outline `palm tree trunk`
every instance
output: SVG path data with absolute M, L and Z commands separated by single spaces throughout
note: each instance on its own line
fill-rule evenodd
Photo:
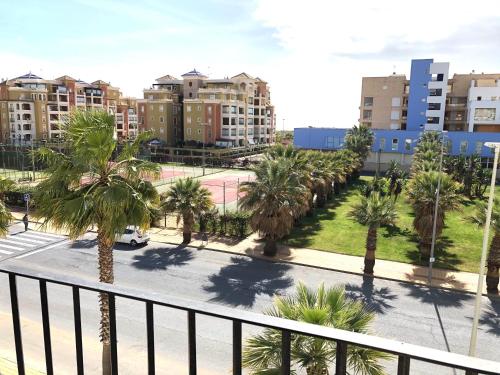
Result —
M 276 256 L 277 252 L 277 247 L 276 242 L 275 240 L 268 237 L 264 240 L 266 240 L 263 254 L 266 256 L 272 257 Z
M 377 227 L 371 225 L 368 230 L 366 242 L 366 252 L 364 262 L 364 273 L 369 274 L 373 274 L 374 270 L 375 260 L 375 255 L 377 239 Z
M 487 289 L 488 293 L 498 293 L 499 276 L 500 264 L 500 232 L 495 231 L 491 244 L 488 258 L 486 279 Z
M 98 243 L 98 257 L 99 281 L 112 284 L 114 282 L 113 261 L 113 239 L 108 238 L 98 227 L 97 241 Z M 101 342 L 103 343 L 102 362 L 103 375 L 111 375 L 111 362 L 110 339 L 110 326 L 109 303 L 109 298 L 107 293 L 100 293 L 99 295 L 101 316 L 100 331 Z
M 194 218 L 189 214 L 185 214 L 187 215 L 183 215 L 183 244 L 187 244 L 191 242 L 192 233 L 192 229 L 194 222 Z
M 311 365 L 306 368 L 306 374 L 309 375 L 328 375 L 329 373 L 328 368 L 318 365 Z

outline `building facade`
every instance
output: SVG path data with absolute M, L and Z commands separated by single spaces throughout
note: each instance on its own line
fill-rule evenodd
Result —
M 435 62 L 431 59 L 412 60 L 409 81 L 405 75 L 394 74 L 384 77 L 363 77 L 361 93 L 359 122 L 368 126 L 375 132 L 375 142 L 371 150 L 377 154 L 400 154 L 396 158 L 406 154 L 411 155 L 417 139 L 423 131 L 445 131 L 447 149 L 450 154 L 477 154 L 487 158 L 492 155 L 490 150 L 484 146 L 485 141 L 500 142 L 500 74 L 478 74 L 473 72 L 469 74 L 455 74 L 449 79 L 449 63 Z M 297 128 L 294 132 L 294 144 L 298 147 L 316 149 L 336 149 L 342 146 L 347 129 L 333 128 Z M 410 161 L 412 157 L 401 157 L 402 161 Z
M 0 83 L 0 143 L 19 143 L 37 140 L 58 139 L 61 135 L 61 125 L 68 117 L 73 108 L 88 109 L 101 109 L 113 114 L 117 113 L 120 96 L 119 89 L 103 81 L 96 81 L 90 84 L 68 76 L 64 76 L 51 80 L 45 79 L 31 73 Z

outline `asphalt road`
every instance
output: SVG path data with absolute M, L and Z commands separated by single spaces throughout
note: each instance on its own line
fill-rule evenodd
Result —
M 145 247 L 135 249 L 124 245 L 115 245 L 115 283 L 120 286 L 151 291 L 164 295 L 167 300 L 170 295 L 201 301 L 206 301 L 259 312 L 270 306 L 274 293 L 285 294 L 292 291 L 300 280 L 310 286 L 344 284 L 350 296 L 363 300 L 378 313 L 373 328 L 375 335 L 462 354 L 467 354 L 474 300 L 472 295 L 447 290 L 433 290 L 409 284 L 287 264 L 270 262 L 208 250 L 181 248 L 158 243 L 151 243 Z M 95 234 L 88 234 L 81 240 L 71 243 L 64 240 L 24 251 L 21 257 L 14 256 L 0 260 L 0 264 L 17 265 L 45 273 L 70 275 L 91 280 L 97 279 Z M 155 311 L 155 332 L 158 373 L 187 374 L 187 322 L 186 313 L 158 307 Z M 146 374 L 146 353 L 145 310 L 143 304 L 117 299 L 117 304 L 120 374 Z M 58 286 L 49 286 L 49 298 L 56 373 L 73 373 L 74 360 L 73 325 L 71 289 Z M 200 317 L 197 321 L 199 367 L 202 374 L 228 374 L 231 367 L 231 323 L 214 318 Z M 43 358 L 38 285 L 30 280 L 19 280 L 19 297 L 27 355 L 33 362 L 43 364 Z M 484 298 L 478 342 L 478 357 L 499 361 L 500 349 L 500 300 Z M 96 294 L 81 292 L 86 373 L 99 373 L 98 311 Z M 461 373 L 412 361 L 412 374 L 450 374 Z M 10 321 L 0 318 L 0 349 L 13 347 Z M 0 274 L 0 313 L 8 313 L 10 308 L 6 276 Z M 257 328 L 244 326 L 243 335 L 259 332 Z M 387 367 L 392 374 L 395 363 L 390 363 Z M 12 231 L 18 231 L 20 226 L 13 226 Z

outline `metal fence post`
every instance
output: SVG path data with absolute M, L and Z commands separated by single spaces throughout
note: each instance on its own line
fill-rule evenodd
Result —
M 238 213 L 239 209 L 239 199 L 240 185 L 239 178 L 238 176 L 237 182 L 237 186 L 236 203 L 236 210 Z
M 225 216 L 226 210 L 226 185 L 224 180 L 223 185 L 223 213 Z

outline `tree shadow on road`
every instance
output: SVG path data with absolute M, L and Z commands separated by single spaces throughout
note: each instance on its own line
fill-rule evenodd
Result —
M 500 297 L 494 297 L 488 296 L 489 300 L 490 300 L 491 306 L 487 308 L 487 309 L 482 315 L 480 319 L 480 324 L 488 326 L 487 332 L 492 333 L 500 337 Z
M 407 295 L 416 299 L 423 303 L 430 304 L 434 304 L 435 306 L 450 307 L 461 307 L 465 301 L 473 299 L 473 296 L 459 291 L 437 288 L 431 288 L 431 290 L 426 286 L 417 285 L 406 283 L 401 283 L 400 285 L 407 289 L 408 293 Z
M 81 249 L 88 249 L 93 248 L 97 246 L 97 239 L 79 239 L 71 242 L 70 248 Z
M 350 284 L 346 284 L 345 287 L 347 296 L 352 299 L 356 300 L 360 300 L 365 304 L 373 311 L 377 313 L 384 314 L 389 309 L 394 308 L 390 302 L 398 298 L 396 294 L 392 293 L 390 288 L 386 287 L 378 288 L 374 287 L 374 277 L 364 275 L 362 285 Z
M 183 245 L 180 245 L 175 248 L 155 248 L 146 250 L 143 254 L 134 255 L 132 266 L 139 269 L 152 271 L 153 270 L 165 270 L 170 267 L 178 267 L 186 265 L 194 257 L 193 250 L 187 248 Z
M 210 301 L 215 302 L 222 302 L 232 306 L 239 306 L 252 307 L 258 295 L 265 295 L 272 296 L 278 292 L 291 286 L 294 280 L 290 277 L 286 276 L 286 272 L 292 267 L 288 264 L 268 262 L 251 258 L 235 256 L 231 258 L 231 264 L 220 269 L 219 273 L 210 275 L 208 279 L 209 284 L 202 287 L 204 290 L 215 295 Z

